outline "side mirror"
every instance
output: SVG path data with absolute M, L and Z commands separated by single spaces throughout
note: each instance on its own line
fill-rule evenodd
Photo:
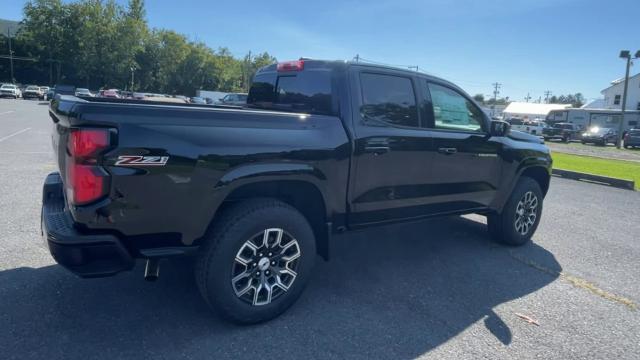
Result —
M 501 137 L 506 136 L 510 133 L 511 126 L 508 122 L 504 121 L 497 120 L 493 120 L 490 124 L 490 135 L 492 136 L 496 136 Z

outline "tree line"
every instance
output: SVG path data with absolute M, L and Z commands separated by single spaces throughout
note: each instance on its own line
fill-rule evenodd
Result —
M 558 104 L 571 104 L 573 108 L 578 108 L 584 105 L 585 101 L 584 97 L 581 93 L 572 94 L 555 96 L 556 95 L 549 97 L 543 102 L 547 103 Z M 493 98 L 485 99 L 485 96 L 482 94 L 477 94 L 473 96 L 474 100 L 478 102 L 485 105 L 507 105 L 509 102 L 509 97 L 503 98 L 497 98 L 495 101 Z M 538 103 L 543 101 L 540 97 L 540 101 L 533 101 L 534 103 Z
M 101 88 L 116 88 L 159 93 L 194 95 L 197 89 L 228 91 L 246 91 L 255 72 L 261 67 L 276 62 L 275 58 L 266 52 L 255 55 L 249 53 L 241 58 L 234 57 L 227 48 L 213 49 L 201 42 L 189 40 L 186 36 L 171 30 L 151 28 L 147 25 L 144 0 L 129 0 L 127 6 L 120 5 L 113 0 L 79 0 L 72 2 L 57 0 L 31 0 L 24 6 L 24 18 L 15 34 L 11 34 L 11 43 L 14 56 L 21 56 L 27 60 L 14 61 L 14 77 L 17 82 L 27 84 L 50 85 L 61 83 L 94 89 Z M 8 59 L 0 59 L 0 80 L 12 81 Z M 9 39 L 6 33 L 0 36 L 0 50 L 8 55 Z

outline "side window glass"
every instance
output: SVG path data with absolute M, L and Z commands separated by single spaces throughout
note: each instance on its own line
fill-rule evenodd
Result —
M 411 79 L 397 76 L 366 73 L 360 75 L 363 105 L 360 110 L 363 118 L 379 120 L 396 125 L 415 127 L 419 126 L 418 110 L 417 110 L 415 94 Z
M 434 110 L 435 126 L 436 129 L 443 129 L 473 131 L 482 131 L 483 116 L 481 110 L 466 98 L 457 92 L 449 88 L 436 84 L 428 83 L 428 87 L 430 92 Z

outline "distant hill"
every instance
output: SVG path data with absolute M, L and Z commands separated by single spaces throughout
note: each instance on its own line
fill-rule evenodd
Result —
M 19 29 L 20 25 L 18 21 L 2 19 L 0 19 L 0 34 L 7 36 L 7 31 L 10 26 L 12 35 L 14 35 L 17 30 Z

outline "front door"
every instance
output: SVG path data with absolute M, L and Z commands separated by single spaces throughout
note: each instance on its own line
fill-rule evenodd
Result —
M 433 117 L 429 117 L 432 122 L 429 126 L 433 136 L 433 152 L 431 185 L 438 190 L 438 196 L 432 200 L 439 204 L 442 212 L 466 210 L 488 206 L 495 197 L 501 174 L 499 152 L 501 148 L 501 143 L 489 135 L 489 120 L 478 106 L 459 90 L 446 84 L 428 81 L 421 84 L 426 87 L 425 94 L 432 103 Z

